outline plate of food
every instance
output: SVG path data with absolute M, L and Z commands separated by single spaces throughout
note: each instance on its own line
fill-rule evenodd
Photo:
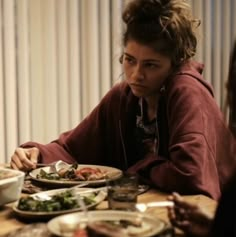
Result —
M 79 184 L 85 183 L 89 186 L 93 186 L 102 185 L 108 181 L 114 180 L 120 178 L 122 175 L 122 171 L 116 168 L 105 166 L 81 164 L 74 164 L 70 165 L 58 160 L 56 168 L 55 170 L 55 166 L 47 166 L 35 169 L 30 172 L 29 176 L 35 181 L 50 185 L 64 187 L 73 186 Z M 59 167 L 58 164 L 63 164 Z
M 105 199 L 107 195 L 107 191 L 105 187 L 96 189 L 92 188 L 74 188 L 56 189 L 48 191 L 41 192 L 24 197 L 20 198 L 13 206 L 13 211 L 20 217 L 34 219 L 48 219 L 56 216 L 73 212 L 91 209 L 95 207 Z
M 137 212 L 128 211 L 108 210 L 99 210 L 95 211 L 90 211 L 86 213 L 73 213 L 57 217 L 50 220 L 47 225 L 50 232 L 56 236 L 69 237 L 85 236 L 105 235 L 108 233 L 113 236 L 131 237 L 143 237 L 158 236 L 158 234 L 163 233 L 169 226 L 166 222 L 150 215 L 145 214 Z

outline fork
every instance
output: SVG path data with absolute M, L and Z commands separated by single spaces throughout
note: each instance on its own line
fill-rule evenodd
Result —
M 52 199 L 53 194 L 52 196 L 48 194 L 44 193 L 46 192 L 42 192 L 40 193 L 34 194 L 33 197 L 35 200 L 42 201 L 47 201 L 51 199 Z M 86 183 L 82 183 L 74 186 L 70 188 L 65 189 L 65 191 L 70 191 L 70 189 L 73 193 L 73 190 L 77 190 L 75 189 L 77 188 L 83 187 L 89 184 L 85 182 Z M 88 191 L 93 192 L 90 190 L 85 190 L 83 191 L 82 192 L 82 193 L 86 191 Z
M 42 163 L 37 163 L 37 167 L 46 167 L 46 166 L 50 167 L 50 172 L 58 172 L 60 169 L 65 168 L 70 168 L 72 164 L 69 164 L 61 160 L 59 160 L 48 164 Z
M 172 207 L 174 206 L 174 202 L 172 201 L 157 201 L 157 202 L 141 203 L 137 203 L 135 206 L 137 210 L 141 212 L 145 212 L 148 208 L 155 207 Z
M 93 188 L 86 190 L 78 190 L 77 193 L 75 189 L 75 194 L 82 194 L 94 192 L 105 191 L 106 192 L 108 188 L 106 187 L 101 187 L 97 188 Z

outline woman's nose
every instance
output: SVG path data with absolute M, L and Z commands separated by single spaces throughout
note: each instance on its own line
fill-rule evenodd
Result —
M 143 80 L 144 78 L 144 73 L 140 65 L 137 64 L 134 69 L 133 72 L 133 78 L 137 80 Z

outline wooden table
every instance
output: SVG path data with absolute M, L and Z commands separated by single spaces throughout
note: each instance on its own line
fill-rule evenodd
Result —
M 13 213 L 11 208 L 11 204 L 9 204 L 4 206 L 4 207 L 0 209 L 0 221 L 1 225 L 0 230 L 0 236 L 10 232 L 25 225 L 26 224 L 22 222 L 17 219 L 16 218 Z M 214 215 L 217 204 L 216 201 L 213 200 L 203 195 L 192 195 L 190 196 L 184 196 L 185 199 L 191 202 L 197 203 L 198 204 L 204 208 L 210 213 Z M 155 201 L 159 201 L 166 200 L 166 199 L 168 195 L 169 194 L 163 193 L 157 190 L 152 189 L 143 194 L 139 195 L 138 200 L 138 202 L 146 203 L 148 202 Z M 147 211 L 152 214 L 161 219 L 168 221 L 167 212 L 166 208 L 151 208 L 147 210 Z M 103 201 L 102 203 L 98 205 L 96 209 L 107 209 L 107 201 Z M 180 236 L 185 236 L 179 231 L 177 231 L 177 235 Z

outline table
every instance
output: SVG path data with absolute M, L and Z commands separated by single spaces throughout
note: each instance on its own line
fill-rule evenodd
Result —
M 25 225 L 26 224 L 22 222 L 18 220 L 17 220 L 13 214 L 11 207 L 12 204 L 8 204 L 1 208 L 0 209 L 0 221 L 1 225 L 0 232 L 0 236 L 10 232 Z M 191 202 L 198 204 L 211 214 L 214 215 L 216 209 L 217 203 L 217 202 L 203 195 L 189 195 L 187 196 L 183 196 L 185 199 Z M 169 194 L 158 191 L 160 190 L 151 189 L 144 193 L 138 196 L 138 202 L 147 203 L 147 202 L 156 201 L 161 201 L 166 200 L 166 199 L 168 195 Z M 161 207 L 163 208 L 151 208 L 147 210 L 147 211 L 151 213 L 155 216 L 166 221 L 168 221 L 167 212 L 166 208 Z M 95 208 L 101 210 L 103 209 L 107 209 L 107 201 L 104 201 Z M 184 234 L 179 231 L 177 231 L 177 236 L 184 236 Z

